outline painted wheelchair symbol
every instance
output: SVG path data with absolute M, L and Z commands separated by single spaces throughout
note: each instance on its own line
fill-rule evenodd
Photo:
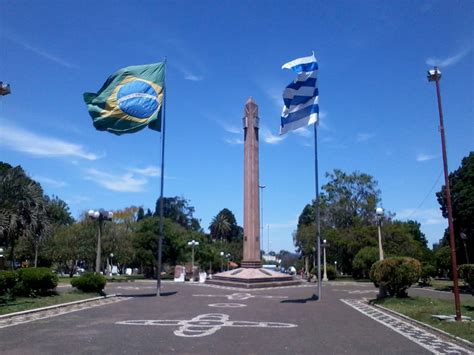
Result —
M 228 314 L 212 313 L 199 315 L 189 320 L 129 320 L 115 323 L 121 325 L 143 325 L 170 326 L 178 326 L 179 328 L 173 332 L 176 336 L 185 337 L 202 337 L 211 335 L 215 333 L 223 327 L 242 327 L 265 328 L 294 328 L 298 325 L 288 323 L 272 322 L 235 321 L 230 321 Z

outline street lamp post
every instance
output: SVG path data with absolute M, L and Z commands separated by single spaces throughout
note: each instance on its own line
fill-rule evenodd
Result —
M 378 230 L 378 236 L 379 256 L 379 260 L 384 260 L 384 257 L 382 244 L 381 225 L 384 214 L 384 210 L 382 208 L 378 207 L 377 209 L 376 207 L 376 214 Z
M 263 219 L 263 189 L 266 188 L 266 185 L 259 185 L 260 193 L 260 227 L 261 231 L 260 236 L 260 242 L 261 250 L 265 249 L 264 248 L 263 240 L 263 236 L 264 232 L 263 233 L 264 228 Z
M 199 245 L 199 242 L 194 240 L 192 240 L 187 243 L 190 247 L 191 245 L 192 251 L 192 270 L 194 270 L 194 247 Z
M 382 239 L 381 228 L 382 220 L 384 215 L 384 211 L 382 208 L 378 207 L 376 209 L 376 214 L 378 230 L 378 235 L 379 255 L 379 259 L 380 261 L 384 260 L 384 256 L 382 244 Z M 377 296 L 378 298 L 382 298 L 386 297 L 387 293 L 386 288 L 380 284 L 379 289 L 379 293 Z
M 334 261 L 334 263 L 336 275 L 337 277 L 337 261 Z
M 111 221 L 113 217 L 113 212 L 101 209 L 97 211 L 93 210 L 89 210 L 87 214 L 89 218 L 94 219 L 92 220 L 97 220 L 99 224 L 97 241 L 96 258 L 95 272 L 100 274 L 101 256 L 101 238 L 103 230 L 103 225 L 104 221 Z
M 455 305 L 456 317 L 456 321 L 461 321 L 460 299 L 458 282 L 457 265 L 455 246 L 454 230 L 452 212 L 452 208 L 447 159 L 447 158 L 444 127 L 440 88 L 441 71 L 436 66 L 433 69 L 428 71 L 427 77 L 430 82 L 434 81 L 436 85 L 437 98 L 440 124 L 439 129 L 441 137 L 443 161 L 445 182 L 445 189 L 448 218 L 449 232 L 450 236 L 451 258 L 452 269 L 454 288 Z
M 224 270 L 224 264 L 223 266 L 224 262 L 224 257 L 225 253 L 222 251 L 220 252 L 221 260 L 221 272 L 225 271 Z
M 324 266 L 323 275 L 323 281 L 328 281 L 326 265 L 326 250 L 327 242 L 325 238 L 323 241 L 322 248 L 323 246 L 323 268 Z

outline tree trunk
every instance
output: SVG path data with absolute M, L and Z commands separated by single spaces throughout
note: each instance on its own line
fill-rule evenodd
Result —
M 34 268 L 38 267 L 37 266 L 38 254 L 39 245 L 38 241 L 35 241 L 35 251 L 34 264 Z

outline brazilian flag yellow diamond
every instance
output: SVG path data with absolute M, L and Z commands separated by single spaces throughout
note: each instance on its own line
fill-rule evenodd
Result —
M 147 126 L 151 129 L 161 131 L 161 121 L 163 97 L 165 85 L 164 79 L 165 63 L 157 63 L 148 65 L 132 66 L 121 69 L 111 75 L 97 93 L 84 93 L 84 100 L 92 118 L 94 127 L 98 130 L 104 130 L 118 135 L 136 132 Z

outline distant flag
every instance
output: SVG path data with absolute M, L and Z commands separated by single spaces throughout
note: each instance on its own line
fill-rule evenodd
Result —
M 161 122 L 165 83 L 165 62 L 147 65 L 135 66 L 130 66 L 119 70 L 109 77 L 98 93 L 84 93 L 84 101 L 93 120 L 94 127 L 98 130 L 104 130 L 119 135 L 126 133 L 132 133 L 140 130 L 147 126 L 151 129 L 161 132 Z
M 283 93 L 284 106 L 281 117 L 281 121 L 280 134 L 305 126 L 316 123 L 318 119 L 319 108 L 318 99 L 317 76 L 318 64 L 313 52 L 311 56 L 296 59 L 283 65 L 281 69 L 290 69 L 298 74 L 295 80 L 287 86 Z

